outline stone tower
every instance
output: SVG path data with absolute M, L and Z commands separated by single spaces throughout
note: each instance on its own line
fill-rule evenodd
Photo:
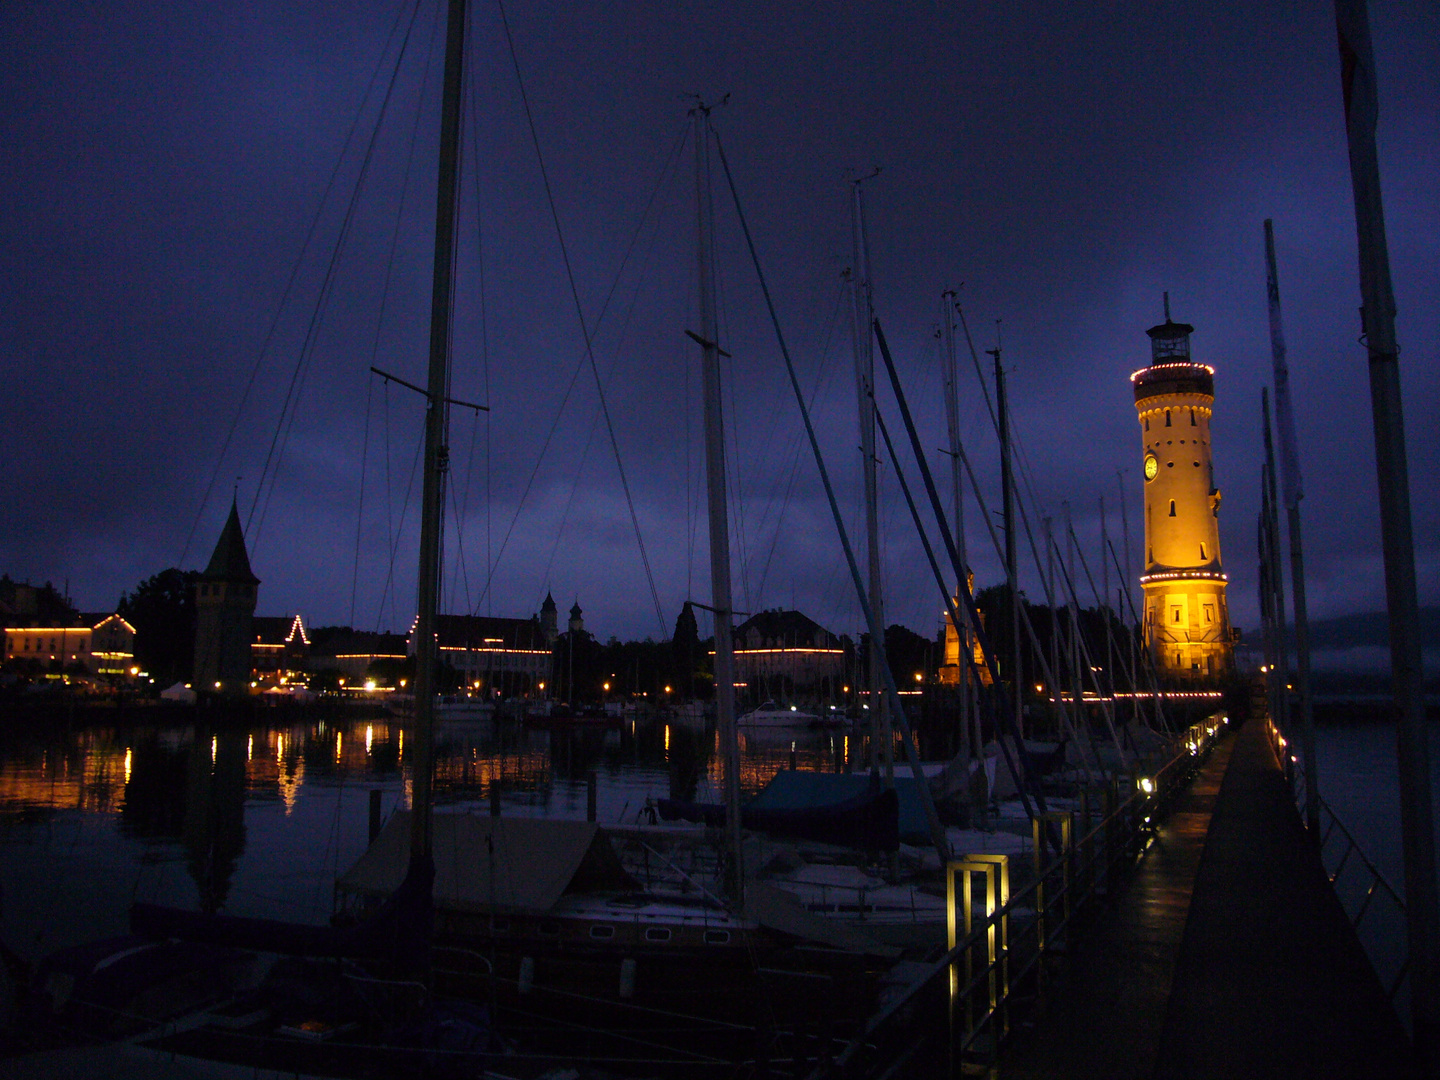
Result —
M 1234 662 L 1218 531 L 1219 489 L 1215 486 L 1211 453 L 1211 423 L 1214 400 L 1214 368 L 1191 360 L 1189 339 L 1194 327 L 1171 321 L 1167 296 L 1164 323 L 1150 328 L 1152 362 L 1131 376 L 1143 443 L 1145 569 L 1143 574 L 1145 639 L 1161 674 L 1185 678 L 1200 678 L 1228 673 Z
M 549 591 L 540 609 L 540 626 L 543 639 L 547 646 L 553 646 L 558 637 L 557 614 L 557 605 Z
M 198 692 L 238 696 L 248 694 L 251 675 L 252 620 L 256 605 L 259 580 L 251 570 L 237 508 L 232 500 L 232 508 L 210 561 L 197 584 L 193 688 Z
M 583 612 L 579 605 L 577 600 L 570 610 L 570 614 L 568 627 L 571 634 L 578 634 L 583 631 Z

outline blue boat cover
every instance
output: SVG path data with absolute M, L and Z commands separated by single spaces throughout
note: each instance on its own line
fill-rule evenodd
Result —
M 864 773 L 838 774 L 791 770 L 782 770 L 775 775 L 767 786 L 747 805 L 747 809 L 801 810 L 819 808 L 862 796 L 871 789 L 872 777 Z M 925 845 L 931 842 L 921 794 L 913 777 L 896 777 L 895 788 L 899 803 L 899 837 L 902 842 Z

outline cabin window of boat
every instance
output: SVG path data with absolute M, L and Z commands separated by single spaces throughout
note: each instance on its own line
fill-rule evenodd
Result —
M 615 934 L 615 927 L 607 925 L 597 925 L 589 927 L 589 934 L 592 939 L 603 940 L 607 940 L 613 938 Z
M 554 920 L 544 920 L 539 924 L 538 931 L 541 935 L 550 936 L 558 936 L 560 932 L 560 925 L 558 921 Z
M 704 942 L 707 944 L 728 944 L 730 940 L 730 932 L 727 930 L 707 930 L 704 934 Z
M 668 928 L 656 927 L 648 927 L 645 932 L 645 940 L 651 942 L 666 942 L 670 940 L 673 932 Z

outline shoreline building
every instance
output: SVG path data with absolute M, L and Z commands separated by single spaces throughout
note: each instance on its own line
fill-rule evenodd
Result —
M 759 612 L 735 628 L 733 634 L 735 683 L 744 688 L 748 697 L 758 701 L 769 698 L 782 699 L 795 695 L 809 700 L 831 701 L 840 699 L 845 678 L 845 651 L 838 637 L 798 611 L 776 609 Z
M 483 616 L 437 614 L 435 623 L 439 657 L 459 673 L 468 689 L 485 691 L 486 696 L 500 695 L 506 697 L 526 695 L 541 689 L 550 673 L 551 649 L 545 640 L 541 622 L 536 616 L 524 619 Z M 407 640 L 407 655 L 414 656 L 416 652 L 415 628 L 413 624 Z
M 1214 368 L 1191 360 L 1189 339 L 1194 327 L 1171 321 L 1167 295 L 1164 322 L 1146 331 L 1151 340 L 1151 363 L 1130 375 L 1143 443 L 1145 569 L 1140 579 L 1144 592 L 1143 637 L 1161 674 L 1181 678 L 1205 678 L 1226 674 L 1233 668 L 1233 642 L 1226 598 L 1227 579 L 1221 563 L 1218 517 L 1221 494 L 1214 481 L 1211 444 L 1211 423 L 1214 401 Z
M 208 565 L 196 586 L 195 650 L 192 685 L 197 692 L 234 696 L 249 695 L 252 672 L 252 622 L 257 601 L 259 579 L 253 574 L 247 554 L 237 507 L 233 500 L 231 511 Z

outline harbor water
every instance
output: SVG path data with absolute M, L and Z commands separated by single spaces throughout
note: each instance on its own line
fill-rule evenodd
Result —
M 106 721 L 97 709 L 88 720 L 12 718 L 0 725 L 0 942 L 28 961 L 69 944 L 125 933 L 128 908 L 134 900 L 323 924 L 332 912 L 333 882 L 367 849 L 372 792 L 379 792 L 381 818 L 408 804 L 414 739 L 395 718 L 287 717 L 210 731 L 185 718 Z M 441 810 L 489 813 L 497 796 L 501 814 L 585 819 L 593 774 L 598 822 L 635 824 L 653 798 L 719 801 L 721 760 L 713 725 L 656 718 L 628 718 L 604 729 L 540 729 L 511 720 L 444 721 L 437 737 L 436 800 Z M 836 772 L 855 759 L 849 736 L 801 729 L 742 738 L 742 790 L 753 795 L 784 767 Z

